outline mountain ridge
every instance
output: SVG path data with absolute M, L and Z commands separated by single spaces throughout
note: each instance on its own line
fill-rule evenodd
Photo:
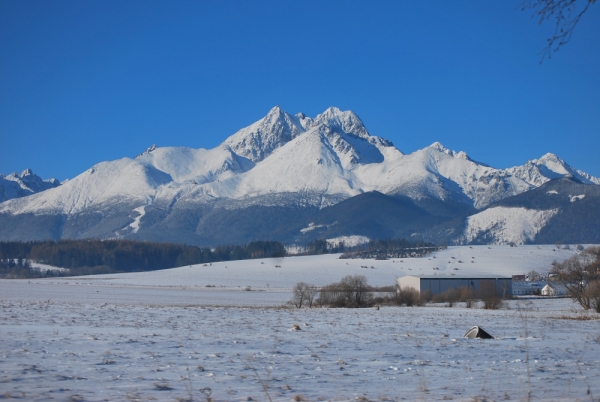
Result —
M 569 176 L 587 184 L 600 184 L 599 179 L 572 167 L 555 155 L 547 154 L 512 168 L 498 169 L 471 159 L 465 152 L 449 150 L 438 142 L 409 154 L 404 154 L 386 139 L 370 135 L 360 118 L 353 112 L 331 107 L 312 119 L 301 113 L 292 115 L 275 106 L 265 117 L 233 134 L 214 149 L 152 146 L 134 158 L 126 158 L 98 163 L 63 185 L 0 203 L 0 222 L 4 219 L 12 225 L 25 215 L 33 237 L 36 227 L 42 233 L 49 233 L 36 220 L 59 225 L 50 231 L 65 236 L 153 238 L 153 231 L 165 231 L 178 238 L 185 238 L 184 233 L 199 242 L 210 242 L 210 236 L 226 240 L 227 236 L 216 235 L 206 222 L 225 230 L 218 219 L 247 221 L 246 235 L 240 232 L 234 241 L 244 241 L 244 236 L 251 237 L 252 224 L 260 224 L 257 220 L 241 218 L 242 211 L 253 211 L 271 223 L 266 211 L 277 211 L 278 221 L 285 221 L 285 211 L 302 218 L 295 225 L 301 226 L 318 211 L 363 194 L 375 192 L 394 198 L 411 200 L 417 208 L 429 208 L 433 214 L 430 220 L 441 224 L 462 215 L 467 211 L 482 211 L 500 201 L 535 189 L 554 179 Z M 282 233 L 273 222 L 273 233 Z M 0 228 L 0 239 L 9 235 Z

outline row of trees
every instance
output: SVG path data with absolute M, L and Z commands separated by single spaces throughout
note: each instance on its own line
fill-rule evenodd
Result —
M 71 269 L 69 275 L 82 275 L 117 272 L 136 272 L 156 270 L 194 264 L 245 259 L 260 258 L 283 257 L 286 253 L 282 243 L 271 241 L 258 241 L 243 245 L 222 246 L 213 249 L 167 243 L 138 242 L 127 240 L 61 240 L 57 241 L 21 242 L 0 242 L 0 260 L 5 261 L 7 266 L 13 261 L 23 260 L 34 261 L 54 266 Z
M 346 248 L 344 242 L 339 242 L 336 244 L 331 243 L 324 239 L 315 239 L 306 246 L 304 254 L 309 255 L 315 255 L 330 254 L 344 252 Z
M 303 282 L 299 282 L 293 289 L 293 296 L 291 303 L 297 308 L 301 308 L 304 306 L 311 308 L 315 303 L 321 307 L 325 306 L 332 307 L 365 307 L 371 305 L 373 298 L 372 288 L 368 285 L 366 277 L 361 275 L 349 275 L 342 278 L 340 282 L 334 283 L 318 288 L 314 285 Z
M 385 256 L 393 254 L 399 257 L 407 257 L 415 253 L 420 255 L 446 247 L 441 247 L 429 242 L 417 241 L 411 241 L 404 239 L 397 239 L 389 238 L 387 239 L 378 239 L 372 240 L 365 244 L 351 247 L 346 245 L 343 241 L 336 242 L 330 242 L 324 239 L 316 239 L 308 243 L 303 254 L 308 255 L 318 255 L 325 254 L 344 253 L 341 258 L 374 258 L 379 255 Z
M 441 249 L 445 248 L 445 246 L 437 246 L 435 243 L 418 241 L 412 242 L 405 239 L 375 239 L 366 244 L 359 247 L 355 250 L 344 253 L 340 258 L 353 258 L 368 259 L 373 258 L 378 259 L 399 258 L 420 257 Z

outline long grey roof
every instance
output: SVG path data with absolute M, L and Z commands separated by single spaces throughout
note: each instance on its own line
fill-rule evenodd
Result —
M 422 279 L 512 279 L 512 277 L 503 276 L 497 275 L 407 275 L 406 277 L 414 277 Z

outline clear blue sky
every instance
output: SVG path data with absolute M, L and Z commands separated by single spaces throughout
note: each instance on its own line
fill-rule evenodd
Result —
M 600 177 L 600 4 L 593 4 L 577 28 L 571 41 L 542 65 L 540 53 L 553 29 L 552 23 L 538 24 L 531 11 L 520 11 L 521 0 L 474 1 L 417 0 L 363 1 L 240 1 L 51 1 L 1 0 L 0 5 L 0 174 L 31 168 L 42 177 L 72 178 L 100 161 L 136 156 L 153 143 L 162 146 L 215 147 L 231 134 L 261 118 L 276 104 L 291 113 L 303 112 L 312 117 L 330 106 L 353 110 L 361 117 L 371 134 L 389 139 L 407 154 L 437 141 L 452 149 L 465 151 L 474 159 L 502 168 L 518 165 L 552 151 L 575 167 Z

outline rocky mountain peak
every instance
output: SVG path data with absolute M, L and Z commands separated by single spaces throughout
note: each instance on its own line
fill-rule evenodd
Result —
M 157 145 L 155 144 L 153 144 L 149 147 L 143 152 L 137 155 L 136 158 L 138 158 L 142 156 L 150 153 L 156 150 L 157 149 Z
M 52 188 L 57 187 L 61 184 L 58 180 L 53 178 L 44 180 L 33 172 L 31 169 L 27 168 L 20 173 L 15 172 L 5 176 L 0 174 L 0 202 L 14 198 L 19 198 L 37 193 Z
M 313 125 L 323 124 L 329 127 L 335 131 L 340 131 L 346 134 L 352 135 L 366 139 L 370 137 L 368 132 L 361 119 L 352 111 L 342 111 L 336 107 L 330 107 L 317 116 L 313 121 Z

